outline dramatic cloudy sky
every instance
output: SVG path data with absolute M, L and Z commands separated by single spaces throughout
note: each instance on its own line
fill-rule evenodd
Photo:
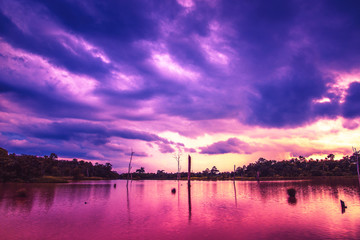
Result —
M 282 0 L 263 1 L 171 0 L 159 1 L 133 0 L 129 1 L 23 0 L 0 0 L 0 145 L 11 153 L 41 155 L 48 155 L 53 152 L 66 159 L 76 158 L 101 162 L 111 162 L 117 171 L 125 171 L 131 149 L 135 152 L 134 169 L 144 165 L 146 171 L 176 171 L 174 152 L 182 152 L 182 165 L 185 170 L 187 153 L 192 155 L 194 171 L 200 171 L 215 165 L 222 171 L 230 171 L 234 164 L 241 166 L 261 157 L 280 160 L 300 156 L 319 158 L 333 152 L 338 158 L 351 153 L 351 146 L 360 147 L 360 1 L 300 1 Z

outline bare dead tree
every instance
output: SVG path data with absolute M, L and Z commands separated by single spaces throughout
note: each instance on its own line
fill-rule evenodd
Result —
M 180 172 L 181 168 L 180 164 L 181 160 L 181 155 L 182 155 L 180 151 L 177 151 L 179 152 L 173 154 L 173 158 L 177 161 L 177 180 L 181 179 L 180 178 Z
M 133 150 L 131 149 L 130 159 L 129 163 L 128 172 L 127 184 L 128 186 L 128 181 L 130 177 L 130 173 L 132 166 L 131 166 L 133 154 L 134 154 Z M 132 173 L 131 175 L 131 181 L 132 179 Z

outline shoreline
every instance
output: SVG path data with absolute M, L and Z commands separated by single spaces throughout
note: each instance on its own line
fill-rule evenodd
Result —
M 126 181 L 128 179 L 110 179 L 99 177 L 85 177 L 81 179 L 74 179 L 71 177 L 63 177 L 47 176 L 43 176 L 45 177 L 32 179 L 30 181 L 26 181 L 19 179 L 15 181 L 3 182 L 4 183 L 66 183 L 86 181 L 111 180 L 122 180 Z M 299 177 L 261 177 L 259 182 L 278 181 L 295 181 L 314 180 L 337 179 L 355 179 L 359 178 L 355 175 L 350 176 L 321 176 Z M 223 178 L 219 177 L 219 178 L 215 177 L 211 178 L 211 177 L 207 178 L 199 177 L 191 177 L 191 181 L 234 181 L 234 178 Z M 258 180 L 254 177 L 235 177 L 235 181 L 252 181 L 256 182 Z M 165 179 L 159 178 L 147 179 L 143 179 L 132 179 L 132 181 L 149 181 L 154 180 L 175 181 L 178 179 Z M 180 181 L 187 181 L 187 179 L 185 178 L 180 179 Z
M 49 176 L 45 176 L 40 178 L 35 178 L 31 179 L 28 181 L 26 181 L 22 179 L 16 179 L 15 181 L 11 181 L 3 182 L 1 183 L 68 183 L 81 181 L 98 180 L 118 180 L 116 179 L 110 179 L 99 177 L 84 177 L 80 179 L 74 179 L 73 177 L 69 177 L 65 176 L 66 177 Z

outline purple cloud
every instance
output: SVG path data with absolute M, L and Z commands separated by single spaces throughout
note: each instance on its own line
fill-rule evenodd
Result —
M 240 140 L 236 138 L 230 138 L 228 139 L 229 140 L 216 142 L 212 144 L 205 147 L 200 147 L 201 151 L 200 153 L 205 154 L 217 154 L 234 153 L 245 154 L 249 154 L 253 153 L 255 149 L 247 143 Z
M 196 153 L 197 152 L 196 149 L 192 148 L 185 148 L 185 150 L 184 148 L 185 152 L 192 153 Z
M 351 120 L 344 120 L 342 126 L 345 128 L 351 130 L 353 130 L 359 127 L 359 123 L 357 121 Z
M 160 142 L 158 143 L 157 144 L 159 148 L 159 151 L 162 153 L 171 153 L 175 152 L 174 148 L 172 148 L 169 144 L 161 143 Z
M 31 149 L 37 149 L 40 154 L 57 150 L 67 156 L 80 153 L 75 156 L 108 158 L 111 154 L 128 152 L 127 146 L 134 145 L 166 153 L 188 149 L 186 145 L 159 136 L 165 132 L 177 132 L 181 135 L 195 137 L 216 132 L 224 132 L 236 135 L 239 130 L 223 129 L 219 126 L 212 126 L 206 122 L 234 121 L 243 126 L 269 128 L 296 128 L 310 124 L 322 119 L 335 119 L 339 117 L 352 120 L 360 116 L 360 86 L 355 77 L 339 90 L 339 79 L 345 74 L 356 74 L 360 66 L 359 23 L 359 3 L 355 1 L 324 1 L 316 4 L 289 0 L 261 1 L 194 1 L 191 9 L 176 1 L 105 1 L 100 4 L 96 1 L 46 1 L 38 0 L 22 1 L 16 0 L 0 2 L 0 114 L 8 116 L 1 119 L 0 134 L 9 141 L 5 143 L 9 151 L 20 151 L 31 154 Z M 235 138 L 231 138 L 227 141 L 214 143 L 200 149 L 202 153 L 243 153 L 254 152 L 251 147 Z M 343 127 L 356 130 L 355 125 L 348 122 Z M 147 143 L 158 144 L 158 148 L 151 148 Z
M 356 82 L 353 82 L 349 87 L 343 108 L 343 113 L 345 117 L 352 118 L 360 116 L 360 83 Z

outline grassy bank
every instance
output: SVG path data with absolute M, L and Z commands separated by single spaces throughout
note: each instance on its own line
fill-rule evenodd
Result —
M 30 182 L 39 183 L 67 183 L 73 178 L 69 177 L 64 177 L 48 176 L 44 176 L 40 178 L 35 178 L 30 180 Z

